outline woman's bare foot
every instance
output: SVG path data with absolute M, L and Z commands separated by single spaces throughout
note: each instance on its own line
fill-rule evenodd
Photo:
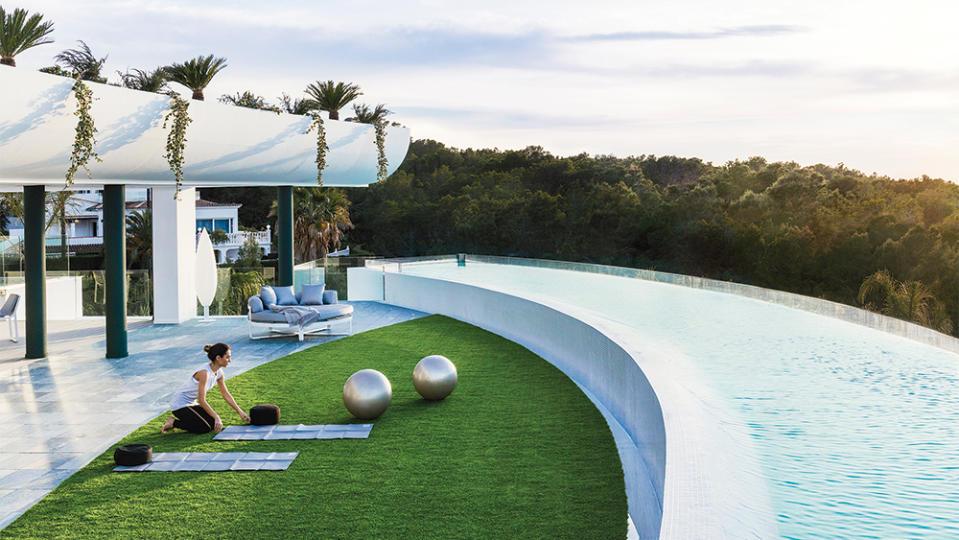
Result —
M 175 419 L 173 416 L 169 417 L 168 418 L 164 424 L 161 429 L 161 433 L 163 434 L 167 433 L 173 429 L 173 426 Z

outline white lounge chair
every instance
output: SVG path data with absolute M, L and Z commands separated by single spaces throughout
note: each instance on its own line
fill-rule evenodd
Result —
M 10 337 L 11 342 L 17 342 L 19 337 L 18 330 L 18 324 L 16 308 L 17 308 L 20 296 L 17 294 L 9 294 L 6 301 L 0 309 L 0 320 L 7 319 Z

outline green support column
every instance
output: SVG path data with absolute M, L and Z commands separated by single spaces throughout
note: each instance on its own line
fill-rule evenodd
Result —
M 45 255 L 45 187 L 40 186 L 24 186 L 24 242 L 23 249 L 24 255 L 26 335 L 26 359 L 43 358 L 47 356 L 46 321 L 46 297 L 45 282 L 46 278 Z
M 282 286 L 293 285 L 293 268 L 294 264 L 293 249 L 293 186 L 279 186 L 277 192 L 277 216 L 278 254 L 278 266 L 277 285 Z
M 125 207 L 125 187 L 121 185 L 108 185 L 104 187 L 103 204 L 103 216 L 104 224 L 103 237 L 104 245 L 106 320 L 106 358 L 122 358 L 128 356 L 126 318 L 126 240 Z

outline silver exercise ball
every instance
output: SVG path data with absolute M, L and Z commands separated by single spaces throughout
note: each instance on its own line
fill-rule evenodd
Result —
M 456 386 L 458 377 L 455 365 L 445 357 L 440 355 L 430 355 L 420 360 L 413 371 L 413 379 L 414 387 L 421 396 L 428 400 L 442 400 L 452 392 Z
M 346 381 L 343 391 L 343 400 L 346 407 L 351 414 L 360 419 L 372 419 L 381 415 L 390 405 L 392 394 L 391 384 L 384 374 L 372 369 L 364 369 L 355 373 Z

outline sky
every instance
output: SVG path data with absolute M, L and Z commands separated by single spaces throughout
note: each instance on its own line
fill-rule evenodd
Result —
M 55 1 L 0 0 L 4 9 L 25 8 L 55 22 L 54 43 L 28 50 L 17 57 L 18 67 L 33 69 L 53 64 L 53 56 L 83 39 L 98 56 L 106 56 L 111 81 L 128 68 L 148 69 L 209 54 L 227 58 L 228 66 L 206 89 L 207 100 L 248 89 L 274 102 L 283 92 L 299 98 L 308 83 L 327 79 L 357 83 L 363 92 L 358 103 L 384 103 L 415 137 L 434 139 L 455 147 L 515 149 L 538 144 L 554 154 L 671 155 L 700 158 L 718 165 L 755 156 L 807 165 L 825 163 L 898 178 L 931 176 L 959 182 L 959 31 L 959 1 L 737 0 L 591 1 L 378 2 L 276 1 L 272 2 L 75 0 Z

